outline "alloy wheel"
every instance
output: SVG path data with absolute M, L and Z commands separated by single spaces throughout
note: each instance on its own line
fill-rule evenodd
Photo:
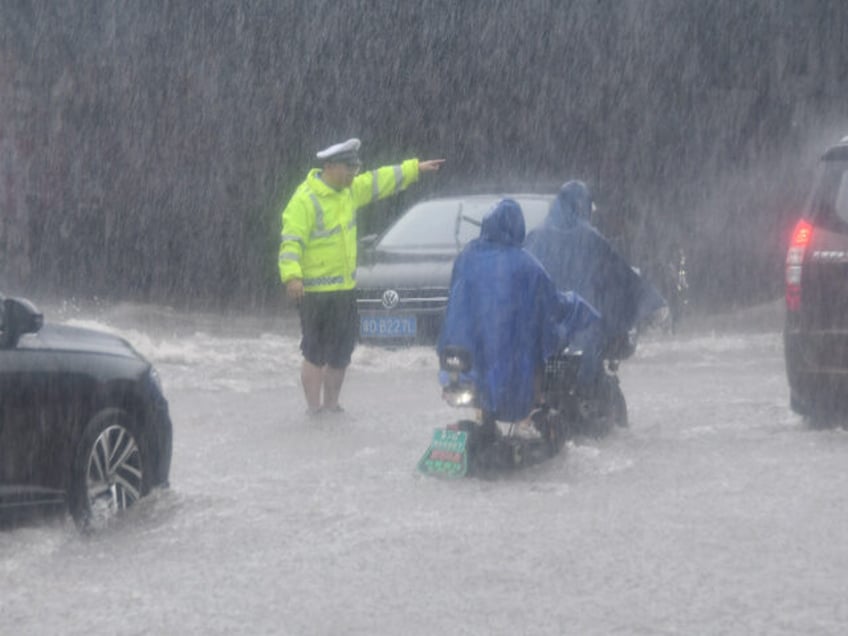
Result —
M 86 490 L 90 513 L 89 522 L 95 525 L 103 525 L 119 512 L 129 507 L 142 496 L 143 472 L 141 454 L 135 439 L 128 429 L 118 424 L 113 424 L 104 429 L 94 441 L 89 454 L 86 471 Z

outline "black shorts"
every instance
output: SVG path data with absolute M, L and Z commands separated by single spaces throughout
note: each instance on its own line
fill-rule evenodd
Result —
M 302 333 L 301 350 L 306 360 L 317 366 L 327 365 L 333 368 L 342 369 L 349 365 L 358 335 L 358 314 L 356 306 L 356 290 L 351 290 L 305 293 L 300 305 L 300 317 Z

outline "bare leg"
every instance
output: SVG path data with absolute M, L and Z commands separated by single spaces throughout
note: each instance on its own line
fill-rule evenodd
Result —
M 313 364 L 304 359 L 302 364 L 301 377 L 303 387 L 308 407 L 312 411 L 317 411 L 321 405 L 321 389 L 324 373 L 323 368 Z
M 328 410 L 336 410 L 339 406 L 338 402 L 340 393 L 344 379 L 346 368 L 339 369 L 328 366 L 325 370 L 324 377 L 324 408 Z

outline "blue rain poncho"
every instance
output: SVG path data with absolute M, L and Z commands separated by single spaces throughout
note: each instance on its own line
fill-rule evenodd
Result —
M 570 181 L 563 185 L 542 225 L 528 234 L 524 245 L 544 266 L 559 290 L 574 290 L 600 312 L 602 337 L 609 339 L 621 336 L 666 304 L 653 286 L 642 278 L 630 265 L 590 223 L 592 200 L 587 187 L 581 181 Z
M 484 217 L 479 238 L 472 240 L 454 262 L 448 306 L 437 346 L 440 355 L 448 345 L 459 346 L 471 352 L 472 370 L 470 375 L 476 386 L 481 408 L 503 421 L 516 421 L 526 417 L 534 405 L 534 374 L 543 367 L 545 360 L 556 352 L 563 335 L 591 320 L 596 315 L 575 295 L 558 295 L 555 285 L 537 260 L 521 247 L 526 233 L 521 207 L 512 199 L 503 199 Z

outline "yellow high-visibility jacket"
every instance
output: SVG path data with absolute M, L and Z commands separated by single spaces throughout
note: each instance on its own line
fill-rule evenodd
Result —
M 399 165 L 382 167 L 356 176 L 350 187 L 339 190 L 332 189 L 318 177 L 319 169 L 311 170 L 306 179 L 297 189 L 282 213 L 282 230 L 279 254 L 279 273 L 284 284 L 293 279 L 302 279 L 305 292 L 316 292 L 353 289 L 355 285 L 355 275 L 357 259 L 357 209 L 376 200 L 385 198 L 403 190 L 419 178 L 418 159 L 409 159 Z

